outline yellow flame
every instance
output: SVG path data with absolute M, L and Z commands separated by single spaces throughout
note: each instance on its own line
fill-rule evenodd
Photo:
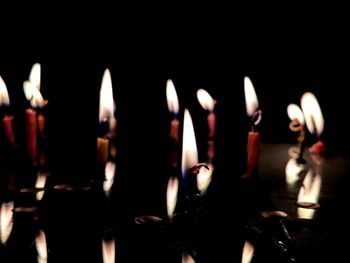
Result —
M 314 94 L 310 92 L 307 92 L 302 95 L 301 102 L 302 111 L 303 111 L 305 117 L 305 121 L 308 129 L 311 133 L 316 133 L 319 137 L 323 131 L 324 127 L 324 120 L 322 112 L 318 102 Z
M 248 116 L 252 116 L 257 110 L 259 107 L 258 99 L 252 82 L 248 76 L 244 77 L 244 86 L 245 98 L 246 108 Z
M 116 166 L 114 162 L 107 162 L 105 168 L 105 180 L 103 183 L 103 188 L 107 196 L 108 195 L 109 195 L 111 190 L 112 184 L 113 186 L 114 178 L 115 174 Z
M 1 76 L 0 77 L 0 106 L 4 105 L 5 106 L 9 106 L 10 102 L 8 91 L 5 83 Z
M 24 93 L 27 100 L 29 100 L 32 107 L 40 107 L 40 108 L 44 106 L 45 102 L 40 92 L 35 86 L 32 82 L 28 81 L 24 81 L 23 86 Z
M 313 177 L 313 173 L 310 169 L 303 180 L 303 184 L 300 189 L 299 192 L 297 200 L 299 202 L 315 203 L 315 205 L 318 201 L 319 196 L 322 182 L 320 174 L 316 174 Z
M 253 257 L 254 253 L 254 248 L 253 244 L 249 241 L 245 241 L 243 249 L 242 258 L 241 263 L 250 263 Z
M 298 163 L 295 158 L 291 158 L 287 163 L 286 167 L 285 168 L 286 181 L 288 185 L 294 185 L 299 179 L 299 175 L 303 170 L 303 166 L 299 164 Z
M 11 233 L 13 225 L 13 214 L 14 202 L 12 201 L 8 202 L 5 202 L 1 204 L 0 213 L 0 240 L 2 244 L 5 244 L 7 241 Z
M 38 255 L 38 263 L 46 263 L 47 261 L 47 245 L 46 238 L 45 234 L 43 230 L 39 230 L 38 234 L 36 236 L 35 243 Z
M 37 188 L 44 188 L 46 183 L 47 175 L 46 173 L 38 172 L 36 181 L 35 186 Z M 41 200 L 44 194 L 44 191 L 38 191 L 36 194 L 36 200 Z
M 170 177 L 168 181 L 167 190 L 167 209 L 168 217 L 171 219 L 173 215 L 176 205 L 177 201 L 178 189 L 179 185 L 178 178 L 176 177 Z
M 193 260 L 192 256 L 187 253 L 183 253 L 182 256 L 182 263 L 196 263 L 194 259 Z
M 208 164 L 209 169 L 206 168 L 202 166 L 202 168 L 201 166 L 199 172 L 197 175 L 197 187 L 200 192 L 200 194 L 204 194 L 208 188 L 209 185 L 212 179 L 212 174 L 214 170 L 214 166 L 212 164 Z
M 115 108 L 115 104 L 113 98 L 113 92 L 111 76 L 109 69 L 105 69 L 102 80 L 100 92 L 99 111 L 99 122 L 106 121 L 109 123 L 109 129 L 112 130 L 115 128 L 116 124 L 116 120 L 114 116 Z
M 34 85 L 36 89 L 40 90 L 41 82 L 41 67 L 40 63 L 35 63 L 32 67 L 32 68 L 29 75 L 29 81 Z
M 198 155 L 196 141 L 192 119 L 188 109 L 185 109 L 184 114 L 183 136 L 182 153 L 182 175 L 185 176 L 188 170 L 198 163 Z
M 302 125 L 304 125 L 305 122 L 304 115 L 301 109 L 298 105 L 292 103 L 287 106 L 287 113 L 290 120 L 298 120 L 298 122 Z
M 166 85 L 166 93 L 167 103 L 169 111 L 175 114 L 178 114 L 179 110 L 179 105 L 177 93 L 174 85 L 172 80 L 170 79 L 168 79 Z
M 207 110 L 212 111 L 214 110 L 215 102 L 215 101 L 207 91 L 203 89 L 199 89 L 198 91 L 197 89 L 197 98 L 203 109 Z
M 109 239 L 111 240 L 103 240 L 102 243 L 103 261 L 103 263 L 114 263 L 115 261 L 115 240 L 113 239 Z

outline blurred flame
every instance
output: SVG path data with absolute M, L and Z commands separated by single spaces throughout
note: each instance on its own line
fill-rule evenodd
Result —
M 185 177 L 190 168 L 191 168 L 198 163 L 198 155 L 195 134 L 191 116 L 188 110 L 189 109 L 185 109 L 184 114 L 183 136 L 182 153 L 182 176 Z
M 46 238 L 45 234 L 43 230 L 39 230 L 38 234 L 36 236 L 35 243 L 38 255 L 37 258 L 38 259 L 38 263 L 46 263 L 47 261 L 47 245 Z
M 177 115 L 179 111 L 179 105 L 178 98 L 175 87 L 172 80 L 170 79 L 168 79 L 166 85 L 166 93 L 167 103 L 169 111 Z
M 178 189 L 179 185 L 178 178 L 176 177 L 170 177 L 168 181 L 167 190 L 167 209 L 168 217 L 171 219 L 173 215 L 176 205 L 177 201 Z
M 319 196 L 321 187 L 321 183 L 322 183 L 320 174 L 316 174 L 315 177 L 310 169 L 303 180 L 303 184 L 300 189 L 299 192 L 297 200 L 299 202 L 304 202 L 317 204 Z
M 299 179 L 299 175 L 302 170 L 303 172 L 303 166 L 299 164 L 298 163 L 296 159 L 292 158 L 287 162 L 287 164 L 285 168 L 286 181 L 288 185 L 294 185 Z
M 46 183 L 47 175 L 46 173 L 38 172 L 36 181 L 35 186 L 35 188 L 40 188 L 38 189 L 44 188 Z M 44 191 L 38 191 L 36 194 L 36 200 L 41 200 L 44 194 Z
M 32 67 L 32 68 L 29 75 L 29 82 L 33 83 L 36 89 L 40 90 L 41 74 L 41 67 L 40 63 L 35 63 Z
M 298 207 L 297 210 L 297 212 L 298 218 L 303 219 L 311 219 L 313 218 L 315 213 L 315 209 L 307 208 Z
M 103 188 L 107 196 L 108 194 L 109 196 L 110 191 L 114 181 L 115 172 L 116 168 L 116 164 L 113 162 L 107 162 L 105 168 L 105 180 L 103 183 Z
M 248 116 L 253 116 L 253 115 L 257 110 L 259 106 L 258 99 L 253 85 L 252 82 L 248 76 L 244 77 L 244 88 L 245 96 L 246 108 Z
M 203 109 L 207 110 L 212 111 L 214 110 L 215 102 L 215 101 L 207 91 L 203 89 L 199 89 L 198 91 L 197 89 L 197 98 Z
M 5 106 L 9 106 L 10 102 L 8 91 L 5 83 L 1 76 L 0 77 L 0 106 L 4 105 Z
M 302 111 L 304 112 L 305 120 L 308 130 L 312 133 L 316 133 L 319 137 L 323 131 L 324 127 L 324 120 L 323 115 L 318 102 L 314 94 L 310 92 L 307 92 L 302 95 L 301 102 Z
M 113 98 L 113 92 L 111 76 L 109 69 L 105 69 L 102 80 L 100 92 L 99 111 L 99 120 L 100 122 L 107 121 L 109 124 L 109 130 L 113 130 L 115 128 L 116 124 L 116 120 L 114 116 L 115 108 L 115 104 Z
M 197 175 L 197 187 L 200 192 L 200 194 L 204 194 L 206 191 L 212 179 L 212 175 L 214 168 L 215 167 L 211 164 L 208 164 L 209 169 L 208 169 L 203 166 L 201 166 L 198 174 Z
M 39 89 L 36 88 L 35 84 L 29 81 L 24 81 L 23 86 L 24 93 L 27 100 L 29 100 L 32 107 L 40 107 L 40 108 L 44 106 L 45 102 L 39 90 Z
M 182 256 L 182 263 L 196 263 L 192 257 L 192 256 L 187 253 L 183 253 Z
M 254 247 L 252 243 L 247 240 L 246 240 L 244 244 L 243 250 L 241 263 L 250 263 L 253 257 L 254 253 Z
M 295 119 L 300 123 L 298 124 L 304 125 L 305 122 L 304 115 L 301 109 L 298 105 L 292 103 L 287 106 L 287 113 L 290 120 L 295 120 Z
M 7 241 L 11 233 L 13 225 L 13 214 L 14 202 L 12 201 L 8 202 L 5 202 L 1 204 L 0 213 L 0 240 L 2 244 L 5 244 Z
M 113 239 L 109 239 L 111 240 L 103 240 L 102 243 L 103 261 L 103 263 L 114 263 L 115 261 L 115 240 Z

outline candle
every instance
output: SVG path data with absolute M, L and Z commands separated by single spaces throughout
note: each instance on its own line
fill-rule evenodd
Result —
M 261 120 L 262 112 L 258 109 L 259 105 L 256 93 L 252 82 L 249 77 L 244 77 L 244 88 L 246 108 L 247 114 L 250 118 L 251 124 L 251 130 L 248 134 L 247 147 L 247 173 L 241 178 L 246 178 L 252 176 L 257 168 L 259 159 L 260 147 L 260 135 L 258 131 L 257 132 L 257 127 Z
M 9 144 L 12 148 L 16 148 L 17 147 L 13 128 L 13 121 L 14 117 L 5 112 L 4 116 L 2 120 L 4 128 L 5 135 L 7 140 Z M 4 81 L 0 75 L 0 107 L 4 107 L 8 108 L 10 104 L 9 94 L 8 93 L 6 85 Z
M 289 125 L 290 130 L 294 132 L 299 132 L 299 135 L 297 139 L 298 143 L 298 149 L 295 151 L 297 156 L 296 155 L 296 160 L 300 163 L 305 163 L 305 162 L 302 157 L 304 148 L 305 131 L 304 127 L 305 121 L 304 115 L 302 111 L 298 105 L 294 104 L 289 104 L 287 107 L 287 112 L 289 119 L 290 117 L 291 122 Z M 291 152 L 293 155 L 294 156 L 293 152 Z
M 216 102 L 207 91 L 203 89 L 199 89 L 198 91 L 197 89 L 197 98 L 202 108 L 209 111 L 209 113 L 207 117 L 208 125 L 208 134 L 209 138 L 213 138 L 215 135 L 215 131 L 216 117 L 214 111 L 214 107 L 216 103 Z

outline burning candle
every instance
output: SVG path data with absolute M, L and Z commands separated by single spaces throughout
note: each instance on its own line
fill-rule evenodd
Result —
M 3 122 L 4 129 L 5 135 L 9 144 L 12 148 L 16 148 L 17 147 L 13 128 L 13 122 L 14 116 L 10 115 L 4 109 L 4 116 L 2 120 Z M 4 81 L 0 75 L 0 107 L 3 108 L 3 107 L 8 108 L 10 104 L 9 94 L 8 93 L 6 85 Z
M 305 162 L 302 157 L 304 147 L 305 131 L 304 127 L 305 121 L 304 115 L 301 109 L 298 105 L 294 104 L 289 104 L 287 107 L 287 112 L 289 119 L 290 117 L 291 122 L 289 125 L 290 130 L 294 132 L 299 132 L 299 135 L 297 140 L 298 142 L 298 149 L 295 151 L 297 156 L 296 158 L 299 163 L 303 163 Z
M 316 134 L 318 141 L 309 148 L 309 152 L 313 154 L 318 154 L 323 155 L 326 149 L 324 144 L 321 140 L 321 136 L 324 128 L 324 120 L 322 112 L 318 102 L 314 94 L 310 92 L 307 92 L 302 95 L 301 102 L 301 106 L 304 113 L 306 125 L 308 129 L 311 134 Z
M 216 103 L 216 102 L 207 91 L 203 89 L 199 89 L 197 92 L 197 98 L 203 109 L 208 110 L 209 112 L 207 119 L 208 121 L 208 134 L 211 139 L 215 136 L 215 131 L 216 117 L 214 111 L 214 107 Z
M 170 131 L 170 138 L 176 145 L 178 142 L 178 133 L 179 121 L 177 117 L 177 116 L 179 112 L 179 105 L 178 98 L 175 87 L 172 80 L 168 78 L 166 85 L 166 93 L 167 103 L 169 111 L 173 114 L 173 118 L 171 122 Z
M 252 82 L 249 77 L 244 77 L 244 88 L 246 108 L 247 114 L 250 118 L 251 124 L 251 130 L 248 134 L 247 147 L 247 173 L 242 178 L 247 178 L 251 176 L 257 168 L 258 163 L 259 159 L 260 145 L 260 136 L 258 130 L 257 132 L 257 127 L 261 120 L 262 113 L 259 109 L 259 105 L 256 93 Z

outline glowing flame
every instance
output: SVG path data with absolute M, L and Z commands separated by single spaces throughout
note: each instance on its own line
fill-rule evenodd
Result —
M 47 176 L 47 174 L 46 173 L 38 172 L 35 186 L 37 189 L 41 189 L 45 187 Z M 38 191 L 36 194 L 36 200 L 41 200 L 44 194 L 44 191 Z
M 105 168 L 105 180 L 103 183 L 103 188 L 107 196 L 110 194 L 110 191 L 114 181 L 115 172 L 116 168 L 116 164 L 113 162 L 107 162 Z
M 308 130 L 312 133 L 316 133 L 319 137 L 323 131 L 324 127 L 324 120 L 323 115 L 318 102 L 315 96 L 311 92 L 307 92 L 302 95 L 301 102 L 302 111 L 304 112 L 305 120 Z
M 177 115 L 179 111 L 179 105 L 178 98 L 175 87 L 172 80 L 170 79 L 168 79 L 166 85 L 166 93 L 167 103 L 169 111 Z
M 0 106 L 4 105 L 5 106 L 9 106 L 10 102 L 8 91 L 5 83 L 1 76 L 0 77 Z
M 245 96 L 246 108 L 248 116 L 253 116 L 253 115 L 257 110 L 259 107 L 258 99 L 253 85 L 252 82 L 248 76 L 244 77 L 244 88 Z
M 315 209 L 307 208 L 298 207 L 297 210 L 297 212 L 298 218 L 303 219 L 311 219 L 313 218 L 315 213 Z
M 304 179 L 302 187 L 300 189 L 297 200 L 299 204 L 299 202 L 311 203 L 316 204 L 318 201 L 319 196 L 322 182 L 321 180 L 321 176 L 317 173 L 314 177 L 312 172 L 310 169 Z
M 102 243 L 103 261 L 103 263 L 114 263 L 115 261 L 115 241 L 114 239 L 110 239 L 108 240 L 103 240 Z
M 207 91 L 203 89 L 199 89 L 197 92 L 197 98 L 203 109 L 207 110 L 212 111 L 214 110 L 215 102 L 215 101 Z
M 13 225 L 13 214 L 14 202 L 12 201 L 4 203 L 1 204 L 0 213 L 0 240 L 2 244 L 5 244 L 7 241 L 11 233 Z
M 298 124 L 304 125 L 305 121 L 304 119 L 304 115 L 301 109 L 298 105 L 294 104 L 289 104 L 287 107 L 287 113 L 290 120 L 295 120 L 295 119 L 300 123 Z
M 243 249 L 242 258 L 241 263 L 250 263 L 253 257 L 254 253 L 254 247 L 252 243 L 248 241 L 245 241 Z
M 286 181 L 288 185 L 294 185 L 299 179 L 299 175 L 303 170 L 303 166 L 299 164 L 298 163 L 296 159 L 292 158 L 287 162 L 287 164 L 285 168 Z
M 32 107 L 43 107 L 45 104 L 45 102 L 40 92 L 32 82 L 28 81 L 24 81 L 23 86 L 24 93 L 27 100 L 29 100 Z
M 47 261 L 47 245 L 46 238 L 45 234 L 43 230 L 39 230 L 38 234 L 36 236 L 35 243 L 38 255 L 37 258 L 38 259 L 38 263 L 46 263 Z
M 178 178 L 176 177 L 170 177 L 168 181 L 167 190 L 167 209 L 168 217 L 171 219 L 173 215 L 176 205 L 177 201 L 178 189 L 179 185 Z
M 200 192 L 200 194 L 204 194 L 206 191 L 212 179 L 212 175 L 214 168 L 212 164 L 208 164 L 209 169 L 205 168 L 204 166 L 200 167 L 199 173 L 197 175 L 197 187 Z
M 193 260 L 192 256 L 187 253 L 183 253 L 182 256 L 182 263 L 196 263 L 194 259 Z
M 115 104 L 113 98 L 113 93 L 111 75 L 109 69 L 105 69 L 102 80 L 100 92 L 99 111 L 99 120 L 100 122 L 107 121 L 109 124 L 109 130 L 113 130 L 115 128 L 116 124 L 116 120 L 114 116 L 115 108 Z
M 198 155 L 196 141 L 192 119 L 188 109 L 185 109 L 184 116 L 183 136 L 182 155 L 182 173 L 183 177 L 185 177 L 187 172 L 191 168 L 198 163 Z
M 32 68 L 29 75 L 29 81 L 34 84 L 35 88 L 39 90 L 40 90 L 41 74 L 41 65 L 39 63 L 35 63 L 32 67 Z

